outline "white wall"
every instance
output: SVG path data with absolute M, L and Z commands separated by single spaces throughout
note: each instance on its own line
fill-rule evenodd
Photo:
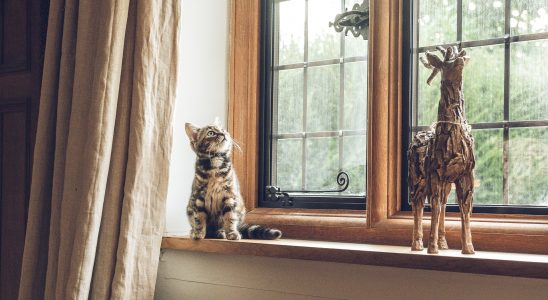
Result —
M 213 123 L 216 117 L 220 118 L 221 122 L 226 125 L 227 107 L 228 72 L 227 68 L 228 54 L 228 0 L 182 0 L 182 23 L 180 63 L 180 78 L 178 98 L 176 104 L 174 117 L 175 123 L 169 188 L 168 192 L 166 230 L 169 233 L 188 234 L 189 227 L 186 215 L 186 206 L 188 202 L 194 170 L 195 153 L 191 150 L 184 128 L 185 121 L 201 126 Z
M 415 299 L 502 300 L 506 299 L 523 300 L 548 299 L 548 280 L 518 278 L 396 268 L 272 258 L 187 252 L 170 250 L 164 252 L 160 260 L 160 272 L 156 290 L 156 299 L 261 299 L 398 299 L 410 300 Z
M 168 250 L 163 252 L 160 261 L 155 299 L 315 299 L 319 298 L 340 299 L 364 299 L 360 295 L 368 294 L 372 299 L 548 299 L 548 280 L 540 280 L 392 268 L 257 257 L 198 253 Z M 189 227 L 185 214 L 193 173 L 194 155 L 190 149 L 184 130 L 184 123 L 189 121 L 201 125 L 211 123 L 217 115 L 226 124 L 227 88 L 227 70 L 228 0 L 183 0 L 183 19 L 180 96 L 177 102 L 175 116 L 176 123 L 167 209 L 167 232 L 187 234 Z

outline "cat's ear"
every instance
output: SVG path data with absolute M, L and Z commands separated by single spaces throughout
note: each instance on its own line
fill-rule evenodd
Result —
M 216 118 L 215 116 L 214 125 L 220 128 L 222 128 L 222 125 L 219 117 L 217 116 Z
M 190 123 L 185 123 L 185 130 L 187 135 L 192 143 L 196 142 L 197 137 L 199 128 Z

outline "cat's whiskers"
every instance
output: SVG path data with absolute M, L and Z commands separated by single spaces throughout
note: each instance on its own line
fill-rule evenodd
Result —
M 239 144 L 234 138 L 230 137 L 229 138 L 231 139 L 233 147 L 235 147 L 240 153 L 244 153 L 243 152 L 240 145 Z

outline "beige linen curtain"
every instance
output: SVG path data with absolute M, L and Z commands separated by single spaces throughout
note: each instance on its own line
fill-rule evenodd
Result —
M 171 147 L 171 125 L 175 94 L 180 5 L 179 0 L 51 0 L 45 58 L 25 249 L 19 299 L 149 299 L 153 298 L 164 220 Z

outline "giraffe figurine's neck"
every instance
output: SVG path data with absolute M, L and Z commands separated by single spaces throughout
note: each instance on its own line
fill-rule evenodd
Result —
M 465 106 L 462 85 L 462 80 L 457 81 L 453 81 L 443 80 L 440 85 L 440 98 L 438 108 L 438 123 L 446 123 L 467 124 L 467 121 L 465 113 Z

